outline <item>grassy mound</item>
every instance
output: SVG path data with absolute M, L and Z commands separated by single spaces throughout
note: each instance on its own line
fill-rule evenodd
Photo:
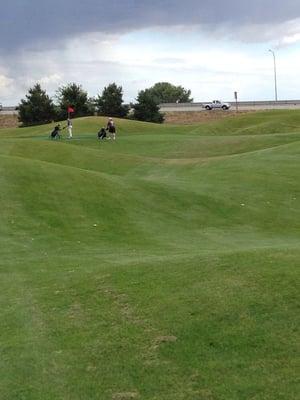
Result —
M 98 142 L 95 134 L 106 120 L 92 117 L 74 120 L 74 140 L 51 141 L 47 138 L 52 126 L 0 130 L 0 167 L 1 311 L 1 366 L 0 391 L 3 399 L 118 399 L 202 400 L 297 399 L 297 392 L 297 283 L 300 254 L 299 238 L 300 226 L 299 183 L 300 115 L 296 110 L 248 114 L 208 124 L 182 126 L 156 125 L 132 121 L 117 121 L 118 131 L 117 141 Z

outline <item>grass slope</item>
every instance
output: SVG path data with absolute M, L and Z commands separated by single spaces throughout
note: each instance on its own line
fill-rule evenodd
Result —
M 173 400 L 292 400 L 298 397 L 297 372 L 299 351 L 297 287 L 300 252 L 299 238 L 300 226 L 299 184 L 300 114 L 291 110 L 252 114 L 203 125 L 177 126 L 155 125 L 131 121 L 118 121 L 118 139 L 116 143 L 95 141 L 95 134 L 104 121 L 100 118 L 83 118 L 74 121 L 74 141 L 48 141 L 49 126 L 0 130 L 0 206 L 1 274 L 0 287 L 1 325 L 0 392 L 3 399 L 50 400 L 54 399 Z

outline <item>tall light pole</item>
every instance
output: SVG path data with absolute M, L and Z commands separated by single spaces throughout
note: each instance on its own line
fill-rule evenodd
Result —
M 269 52 L 271 52 L 273 56 L 274 62 L 274 74 L 275 90 L 275 99 L 276 103 L 278 101 L 277 84 L 277 74 L 276 63 L 276 59 L 275 52 L 273 50 L 269 49 Z

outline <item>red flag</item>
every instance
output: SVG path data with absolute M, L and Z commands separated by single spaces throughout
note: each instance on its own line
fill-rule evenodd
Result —
M 68 113 L 73 113 L 75 111 L 70 105 L 67 110 Z

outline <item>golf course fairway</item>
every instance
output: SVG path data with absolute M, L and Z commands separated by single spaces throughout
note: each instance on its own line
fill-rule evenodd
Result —
M 213 123 L 179 126 L 153 124 L 127 120 L 116 120 L 118 140 L 99 142 L 95 135 L 107 119 L 99 117 L 73 119 L 73 140 L 49 140 L 52 125 L 0 130 L 0 295 L 1 317 L 0 342 L 0 399 L 6 400 L 299 400 L 299 292 L 300 234 L 300 113 L 296 111 L 270 111 L 237 116 Z

